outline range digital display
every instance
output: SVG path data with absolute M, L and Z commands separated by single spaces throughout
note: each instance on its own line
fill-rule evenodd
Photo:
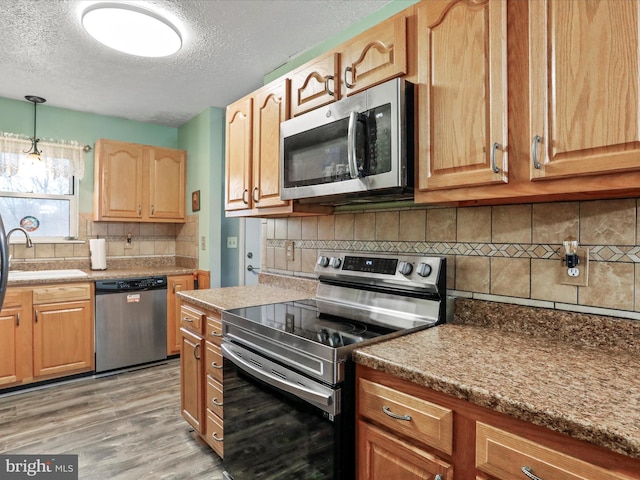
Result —
M 394 275 L 396 274 L 398 260 L 390 258 L 362 257 L 358 257 L 346 256 L 344 259 L 343 270 L 371 273 Z

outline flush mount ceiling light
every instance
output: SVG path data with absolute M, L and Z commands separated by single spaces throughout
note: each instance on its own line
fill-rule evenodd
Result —
M 177 28 L 166 19 L 157 13 L 140 7 L 136 5 L 121 3 L 96 3 L 85 9 L 82 15 L 82 24 L 86 31 L 98 41 L 109 47 L 128 54 L 146 57 L 160 57 L 172 55 L 182 47 L 182 38 Z
M 34 131 L 32 139 L 32 145 L 30 149 L 26 151 L 27 157 L 30 162 L 34 163 L 41 160 L 41 151 L 39 151 L 37 145 L 39 141 L 36 134 L 37 116 L 37 112 L 36 108 L 38 104 L 46 102 L 46 99 L 38 96 L 30 95 L 26 95 L 25 99 L 34 104 Z

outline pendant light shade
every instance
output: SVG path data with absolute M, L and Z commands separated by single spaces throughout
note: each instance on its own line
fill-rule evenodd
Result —
M 41 160 L 41 152 L 38 148 L 39 137 L 37 138 L 36 130 L 37 122 L 37 104 L 47 102 L 44 98 L 38 96 L 28 95 L 24 98 L 34 104 L 34 130 L 32 140 L 32 144 L 31 148 L 24 153 L 27 153 L 27 159 L 32 163 L 34 163 Z
M 111 3 L 96 3 L 87 8 L 82 15 L 82 24 L 86 31 L 98 41 L 109 47 L 128 54 L 146 57 L 163 57 L 176 53 L 182 47 L 182 40 L 179 30 L 169 21 L 157 13 L 133 4 L 109 2 Z

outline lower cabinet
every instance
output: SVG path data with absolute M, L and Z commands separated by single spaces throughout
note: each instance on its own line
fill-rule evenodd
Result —
M 546 480 L 640 480 L 640 461 L 476 405 L 357 364 L 357 479 L 377 480 L 394 478 L 429 480 L 449 480 L 456 479 L 515 480 L 539 479 Z
M 223 412 L 223 359 L 221 350 L 222 330 L 221 318 L 219 313 L 180 301 L 181 361 L 181 408 L 183 417 L 220 457 L 224 455 Z
M 191 273 L 184 275 L 175 275 L 167 277 L 168 284 L 167 295 L 167 356 L 180 354 L 181 343 L 180 326 L 180 304 L 177 297 L 178 291 L 190 290 L 194 290 L 194 277 Z
M 72 284 L 50 285 L 32 288 L 8 288 L 3 308 L 0 312 L 0 388 L 11 387 L 32 382 L 92 371 L 95 367 L 94 346 L 94 283 L 78 283 Z

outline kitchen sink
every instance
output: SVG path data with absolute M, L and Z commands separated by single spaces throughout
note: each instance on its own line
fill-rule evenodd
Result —
M 11 270 L 9 271 L 8 280 L 35 280 L 71 278 L 76 278 L 87 277 L 88 274 L 78 269 L 62 269 L 58 270 L 49 270 L 29 271 Z

